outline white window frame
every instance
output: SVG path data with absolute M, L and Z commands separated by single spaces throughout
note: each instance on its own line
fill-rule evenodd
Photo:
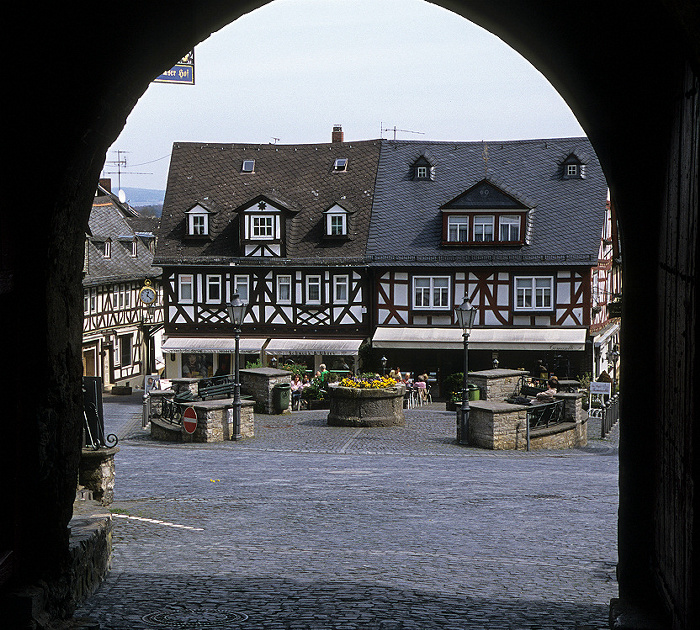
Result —
M 271 214 L 267 215 L 260 214 L 256 214 L 250 216 L 250 234 L 252 240 L 274 240 L 275 236 L 275 216 Z
M 194 274 L 180 274 L 178 277 L 178 301 L 182 304 L 194 304 Z M 185 296 L 185 290 L 189 285 L 189 297 Z
M 307 275 L 305 282 L 305 290 L 306 304 L 311 305 L 318 305 L 322 303 L 323 293 L 322 275 Z M 316 286 L 318 290 L 318 298 L 311 298 L 311 289 Z
M 334 162 L 333 170 L 336 172 L 342 172 L 347 171 L 348 163 L 349 162 L 348 158 L 337 158 Z
M 565 164 L 565 175 L 568 177 L 577 177 L 580 172 L 580 165 L 576 163 Z
M 84 303 L 83 301 L 84 309 L 84 314 L 88 314 L 90 312 L 89 307 L 90 309 L 90 290 L 88 289 L 84 289 Z
M 347 213 L 330 213 L 327 215 L 326 230 L 326 234 L 329 236 L 343 236 L 347 235 Z M 334 219 L 340 219 L 340 232 L 334 232 Z
M 117 336 L 118 344 L 117 342 L 118 349 L 119 363 L 120 367 L 124 367 L 128 366 L 133 365 L 133 348 L 134 350 L 133 335 L 131 334 L 123 334 Z M 129 349 L 128 363 L 125 363 L 122 361 L 123 357 L 123 351 L 126 344 L 122 344 L 122 340 L 127 340 Z
M 281 304 L 291 304 L 292 300 L 292 275 L 278 275 L 276 281 L 277 284 L 276 287 L 277 302 Z M 286 298 L 282 296 L 282 287 L 286 285 L 288 296 Z
M 131 254 L 130 252 L 131 257 L 132 257 L 136 258 L 138 253 L 137 241 L 135 238 L 131 243 Z
M 191 236 L 206 236 L 209 234 L 208 213 L 200 212 L 193 212 L 188 215 L 188 227 L 189 225 L 188 234 Z
M 495 222 L 495 215 L 475 215 L 473 222 L 473 242 L 494 242 Z M 485 232 L 484 228 L 490 225 L 491 238 L 489 239 L 485 238 Z
M 222 276 L 218 274 L 208 274 L 206 277 L 206 303 L 219 304 L 222 302 L 223 294 L 223 287 Z
M 334 276 L 333 281 L 333 301 L 337 304 L 347 304 L 349 300 L 350 281 L 348 275 L 341 275 L 339 276 Z
M 103 253 L 103 257 L 106 258 L 111 258 L 111 240 L 106 240 L 104 243 Z
M 451 284 L 449 276 L 413 276 L 413 309 L 450 310 L 450 292 Z M 439 280 L 441 285 L 444 283 L 446 286 L 437 286 Z M 419 281 L 422 286 L 418 286 Z
M 447 242 L 467 242 L 469 239 L 469 217 L 465 215 L 449 215 L 447 219 Z M 466 238 L 462 239 L 459 239 L 460 229 L 464 228 Z M 453 239 L 453 231 L 455 238 Z
M 254 159 L 250 160 L 247 159 L 242 161 L 241 172 L 246 173 L 253 173 L 255 168 L 255 161 Z
M 241 301 L 245 303 L 249 303 L 249 285 L 250 283 L 248 275 L 234 275 L 233 280 L 233 294 L 238 293 Z
M 96 304 L 97 306 L 97 288 L 91 288 L 90 291 L 90 313 L 95 313 L 97 309 Z
M 416 179 L 428 179 L 428 167 L 423 165 L 418 165 L 420 166 L 416 166 Z
M 551 276 L 516 276 L 514 279 L 514 289 L 515 295 L 514 306 L 514 310 L 519 311 L 554 311 L 554 278 Z
M 499 240 L 502 242 L 519 242 L 521 239 L 521 217 L 517 215 L 503 215 L 499 217 Z M 516 238 L 511 238 L 511 237 L 514 228 L 516 232 Z M 506 231 L 509 238 L 503 238 L 504 234 Z

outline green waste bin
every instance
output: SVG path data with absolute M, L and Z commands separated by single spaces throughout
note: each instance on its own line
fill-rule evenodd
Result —
M 275 413 L 280 414 L 289 408 L 290 404 L 291 388 L 291 384 L 278 384 L 273 387 L 272 396 L 273 409 Z
M 475 401 L 480 400 L 480 390 L 477 385 L 472 384 L 468 384 L 468 397 L 469 401 Z

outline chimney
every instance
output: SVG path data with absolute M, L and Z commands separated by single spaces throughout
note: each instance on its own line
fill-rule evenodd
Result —
M 111 193 L 111 178 L 100 178 L 99 183 L 100 186 L 106 190 L 106 191 Z
M 338 124 L 333 126 L 332 137 L 332 143 L 340 143 L 344 142 L 344 134 L 342 130 L 342 126 Z

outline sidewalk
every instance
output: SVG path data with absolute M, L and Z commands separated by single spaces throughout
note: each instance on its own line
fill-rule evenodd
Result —
M 219 444 L 181 445 L 154 443 L 141 428 L 140 399 L 131 403 L 105 398 L 106 423 L 120 436 L 114 510 L 114 563 L 108 580 L 77 614 L 99 619 L 102 628 L 141 630 L 149 628 L 207 628 L 345 630 L 515 629 L 520 630 L 599 630 L 607 627 L 608 600 L 616 595 L 617 450 L 614 436 L 574 451 L 496 452 L 458 446 L 454 441 L 455 415 L 439 404 L 408 411 L 406 428 L 358 429 L 325 426 L 325 411 L 306 411 L 280 416 L 256 416 L 256 438 Z

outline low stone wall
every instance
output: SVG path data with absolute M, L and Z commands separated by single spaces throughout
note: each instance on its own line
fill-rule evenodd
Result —
M 90 490 L 94 499 L 104 506 L 110 505 L 113 501 L 114 497 L 115 469 L 115 455 L 120 449 L 116 447 L 109 448 L 91 449 L 83 448 L 79 466 L 79 484 Z
M 252 396 L 256 403 L 258 403 L 263 413 L 269 414 L 274 413 L 273 396 L 273 388 L 279 384 L 291 385 L 291 373 L 286 370 L 282 370 L 274 368 L 249 368 L 240 370 L 240 374 L 241 386 L 245 393 Z
M 180 424 L 171 422 L 160 417 L 164 395 L 154 397 L 151 407 L 152 414 L 150 418 L 151 430 L 151 436 L 154 440 L 187 443 L 205 443 L 226 441 L 234 438 L 233 399 L 221 399 L 206 401 L 195 401 L 178 404 L 180 415 L 186 407 L 194 407 L 197 418 L 197 426 L 193 434 L 188 434 Z M 254 403 L 248 400 L 242 400 L 241 405 L 240 436 L 244 438 L 254 437 L 254 415 L 253 411 Z M 170 391 L 170 397 L 175 395 Z
M 517 393 L 520 380 L 523 376 L 527 376 L 529 372 L 519 370 L 503 369 L 491 369 L 468 373 L 468 381 L 480 388 L 482 400 L 496 400 L 501 401 L 512 396 Z
M 369 427 L 392 426 L 404 426 L 405 422 L 403 407 L 405 388 L 402 384 L 395 387 L 378 389 L 332 386 L 328 388 L 329 410 L 327 421 L 329 426 L 346 426 Z
M 530 407 L 496 400 L 474 401 L 470 404 L 469 427 L 469 445 L 494 450 L 527 450 L 527 412 Z M 577 393 L 564 393 L 555 395 L 556 399 L 564 400 L 564 422 L 548 427 L 530 430 L 530 446 L 531 450 L 542 449 L 562 449 L 583 446 L 587 443 L 587 418 L 583 412 L 581 403 L 582 395 Z M 460 437 L 458 424 L 458 442 Z

